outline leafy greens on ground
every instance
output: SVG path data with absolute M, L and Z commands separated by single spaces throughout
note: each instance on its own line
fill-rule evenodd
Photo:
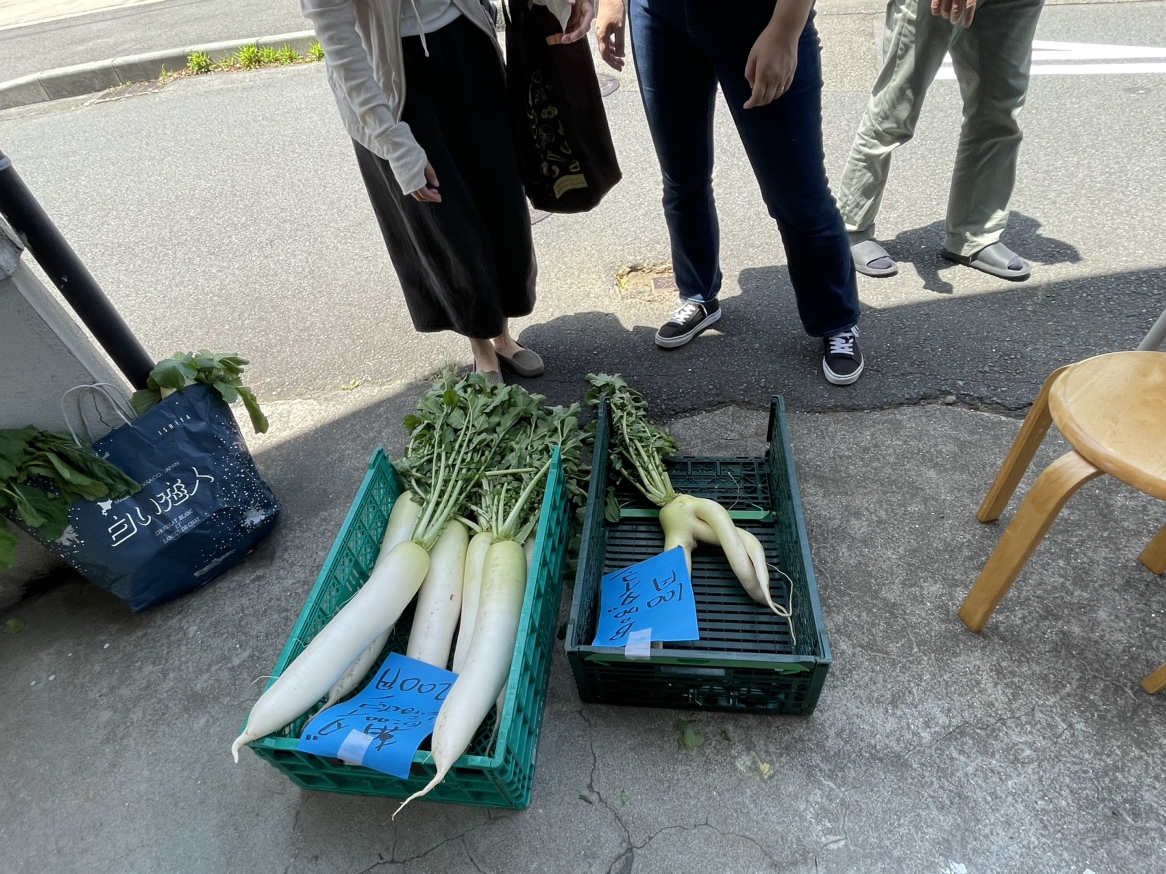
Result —
M 15 562 L 16 538 L 3 516 L 18 520 L 49 542 L 59 539 L 67 527 L 70 507 L 78 500 L 118 499 L 137 492 L 141 486 L 115 466 L 91 453 L 87 448 L 78 445 L 67 435 L 30 428 L 0 430 L 0 515 L 0 567 L 12 567 Z

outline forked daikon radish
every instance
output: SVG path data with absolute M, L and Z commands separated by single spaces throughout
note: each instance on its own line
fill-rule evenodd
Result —
M 768 570 L 760 544 L 736 527 L 726 509 L 715 501 L 675 492 L 664 462 L 665 458 L 675 454 L 677 446 L 669 434 L 647 420 L 647 402 L 618 375 L 590 374 L 587 401 L 597 406 L 606 395 L 611 418 L 611 444 L 608 459 L 614 471 L 660 509 L 659 520 L 664 533 L 664 550 L 682 547 L 690 574 L 692 567 L 691 554 L 698 540 L 720 544 L 734 573 L 752 599 L 784 615 L 773 603 L 768 590 Z
M 409 802 L 425 795 L 444 780 L 450 769 L 469 746 L 475 734 L 505 686 L 513 657 L 525 592 L 526 562 L 522 545 L 512 540 L 501 540 L 491 545 L 486 558 L 477 619 L 470 650 L 461 673 L 450 690 L 436 720 L 430 747 L 437 772 L 428 785 L 405 800 L 393 814 L 394 818 Z
M 472 641 L 478 606 L 482 577 L 486 555 L 493 537 L 490 532 L 483 531 L 474 535 L 470 540 L 467 550 L 462 590 L 461 613 L 451 669 L 454 673 L 460 673 Z
M 743 587 L 752 599 L 763 606 L 767 606 L 777 615 L 787 620 L 789 626 L 792 643 L 796 644 L 797 638 L 792 619 L 792 606 L 793 594 L 792 581 L 789 589 L 790 607 L 775 604 L 769 586 L 769 567 L 765 554 L 764 547 L 756 537 L 748 529 L 736 528 L 736 533 L 751 560 L 759 586 L 755 590 L 749 586 L 743 578 L 739 577 Z M 698 523 L 694 531 L 697 540 L 707 543 L 720 544 L 716 531 L 703 523 Z M 774 569 L 788 580 L 788 575 L 776 568 Z
M 444 669 L 448 665 L 453 637 L 461 611 L 463 582 L 469 538 L 466 526 L 454 518 L 449 521 L 430 552 L 429 570 L 417 596 L 417 603 L 406 653 L 408 657 Z
M 376 638 L 393 625 L 419 589 L 429 567 L 429 554 L 413 541 L 405 541 L 392 549 L 374 568 L 368 580 L 316 635 L 252 707 L 245 727 L 230 749 L 237 763 L 239 748 L 288 724 L 306 712 L 323 697 L 356 659 Z
M 756 598 L 761 591 L 761 586 L 754 563 L 739 535 L 738 530 L 724 507 L 714 501 L 681 493 L 661 508 L 659 521 L 665 534 L 665 551 L 680 546 L 684 549 L 686 561 L 691 574 L 691 552 L 699 539 L 720 544 L 732 569 L 750 596 Z M 715 540 L 698 537 L 698 531 L 711 535 Z M 764 576 L 767 584 L 768 573 Z

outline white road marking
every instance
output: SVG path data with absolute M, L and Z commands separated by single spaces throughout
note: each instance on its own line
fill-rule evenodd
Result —
M 1036 40 L 1033 44 L 1032 75 L 1122 75 L 1166 73 L 1166 48 L 1079 43 Z M 945 58 L 937 79 L 954 80 L 956 77 L 950 55 Z M 1121 61 L 1124 63 L 1092 63 L 1097 61 Z M 1154 61 L 1146 60 L 1159 58 L 1164 60 Z

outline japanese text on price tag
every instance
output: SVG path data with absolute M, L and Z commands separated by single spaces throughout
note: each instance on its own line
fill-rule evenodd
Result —
M 690 578 L 682 549 L 678 547 L 620 571 L 605 576 L 601 582 L 600 613 L 594 646 L 627 646 L 631 633 L 649 630 L 651 641 L 689 641 L 699 639 L 696 609 Z
M 354 698 L 320 712 L 305 726 L 296 750 L 323 756 L 337 758 L 402 778 L 408 777 L 413 757 L 422 741 L 431 734 L 441 705 L 457 677 L 454 673 L 394 653 L 389 655 L 373 680 Z

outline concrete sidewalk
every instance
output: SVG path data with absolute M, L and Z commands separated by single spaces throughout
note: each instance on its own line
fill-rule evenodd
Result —
M 861 283 L 869 367 L 862 381 L 842 391 L 822 382 L 815 345 L 801 333 L 776 238 L 721 111 L 717 186 L 724 231 L 725 317 L 716 330 L 674 354 L 655 351 L 650 338 L 669 296 L 617 289 L 616 268 L 666 257 L 657 175 L 631 78 L 607 103 L 626 177 L 595 214 L 551 218 L 534 228 L 541 266 L 539 311 L 519 327 L 548 356 L 548 376 L 527 384 L 560 402 L 579 399 L 587 370 L 618 370 L 640 388 L 688 453 L 760 454 L 770 396 L 785 395 L 813 559 L 834 658 L 816 713 L 800 719 L 581 705 L 561 647 L 556 648 L 531 808 L 518 813 L 417 803 L 392 822 L 393 801 L 302 792 L 247 750 L 234 766 L 227 750 L 286 640 L 376 447 L 401 455 L 403 422 L 436 364 L 467 357 L 462 341 L 410 330 L 319 67 L 189 80 L 143 97 L 92 106 L 81 99 L 4 112 L 5 151 L 154 354 L 200 344 L 247 354 L 272 426 L 267 436 L 247 436 L 261 470 L 286 507 L 279 528 L 247 561 L 202 590 L 141 616 L 79 579 L 60 579 L 0 616 L 24 623 L 19 634 L 0 634 L 3 778 L 0 787 L 0 868 L 5 874 L 430 872 L 672 874 L 869 874 L 1138 874 L 1166 868 L 1166 763 L 1161 755 L 1166 698 L 1142 694 L 1138 681 L 1166 657 L 1160 633 L 1166 590 L 1135 558 L 1163 522 L 1163 506 L 1104 477 L 1076 494 L 981 637 L 966 631 L 955 612 L 1016 506 L 996 525 L 977 524 L 973 515 L 1037 388 L 1053 366 L 1099 351 L 1133 347 L 1161 310 L 1166 274 L 1153 216 L 1166 193 L 1166 179 L 1143 171 L 1164 107 L 1155 80 L 1034 80 L 1012 238 L 1039 263 L 1033 282 L 1017 287 L 941 263 L 935 253 L 959 96 L 938 83 L 917 141 L 900 156 L 884 222 L 905 270 L 891 281 Z M 869 19 L 827 15 L 830 89 L 823 106 L 828 168 L 838 167 L 864 102 L 860 77 L 874 65 Z M 1043 39 L 1111 38 L 1139 21 L 1148 41 L 1165 25 L 1146 10 L 1106 19 L 1080 6 L 1046 13 Z M 676 720 L 688 720 L 706 743 L 681 750 Z M 1050 437 L 1035 470 L 1065 449 Z M 1106 130 L 1083 151 L 1080 131 Z
M 5 871 L 20 872 L 452 872 L 805 872 L 993 872 L 1151 872 L 1165 864 L 1162 809 L 1162 701 L 1141 693 L 1136 682 L 1163 657 L 1159 632 L 1166 590 L 1134 557 L 1160 524 L 1160 508 L 1106 478 L 1075 498 L 983 636 L 972 635 L 954 612 L 1001 530 L 975 523 L 974 508 L 1018 425 L 1016 420 L 940 404 L 867 412 L 791 415 L 790 423 L 822 602 L 835 659 L 815 714 L 801 719 L 581 705 L 561 648 L 556 648 L 532 805 L 522 813 L 419 803 L 391 822 L 394 801 L 303 792 L 248 752 L 233 766 L 227 748 L 282 646 L 355 490 L 367 455 L 378 444 L 399 455 L 404 434 L 399 422 L 422 386 L 412 383 L 395 392 L 364 391 L 270 405 L 273 437 L 253 440 L 259 465 L 286 507 L 279 529 L 247 562 L 199 592 L 139 617 L 85 583 L 67 581 L 8 612 L 25 624 L 21 634 L 0 638 L 6 737 L 0 839 Z M 705 454 L 757 454 L 764 450 L 764 412 L 727 408 L 670 422 L 684 449 Z M 678 717 L 707 739 L 699 749 L 679 749 Z M 1059 449 L 1052 443 L 1037 460 L 1047 463 Z

